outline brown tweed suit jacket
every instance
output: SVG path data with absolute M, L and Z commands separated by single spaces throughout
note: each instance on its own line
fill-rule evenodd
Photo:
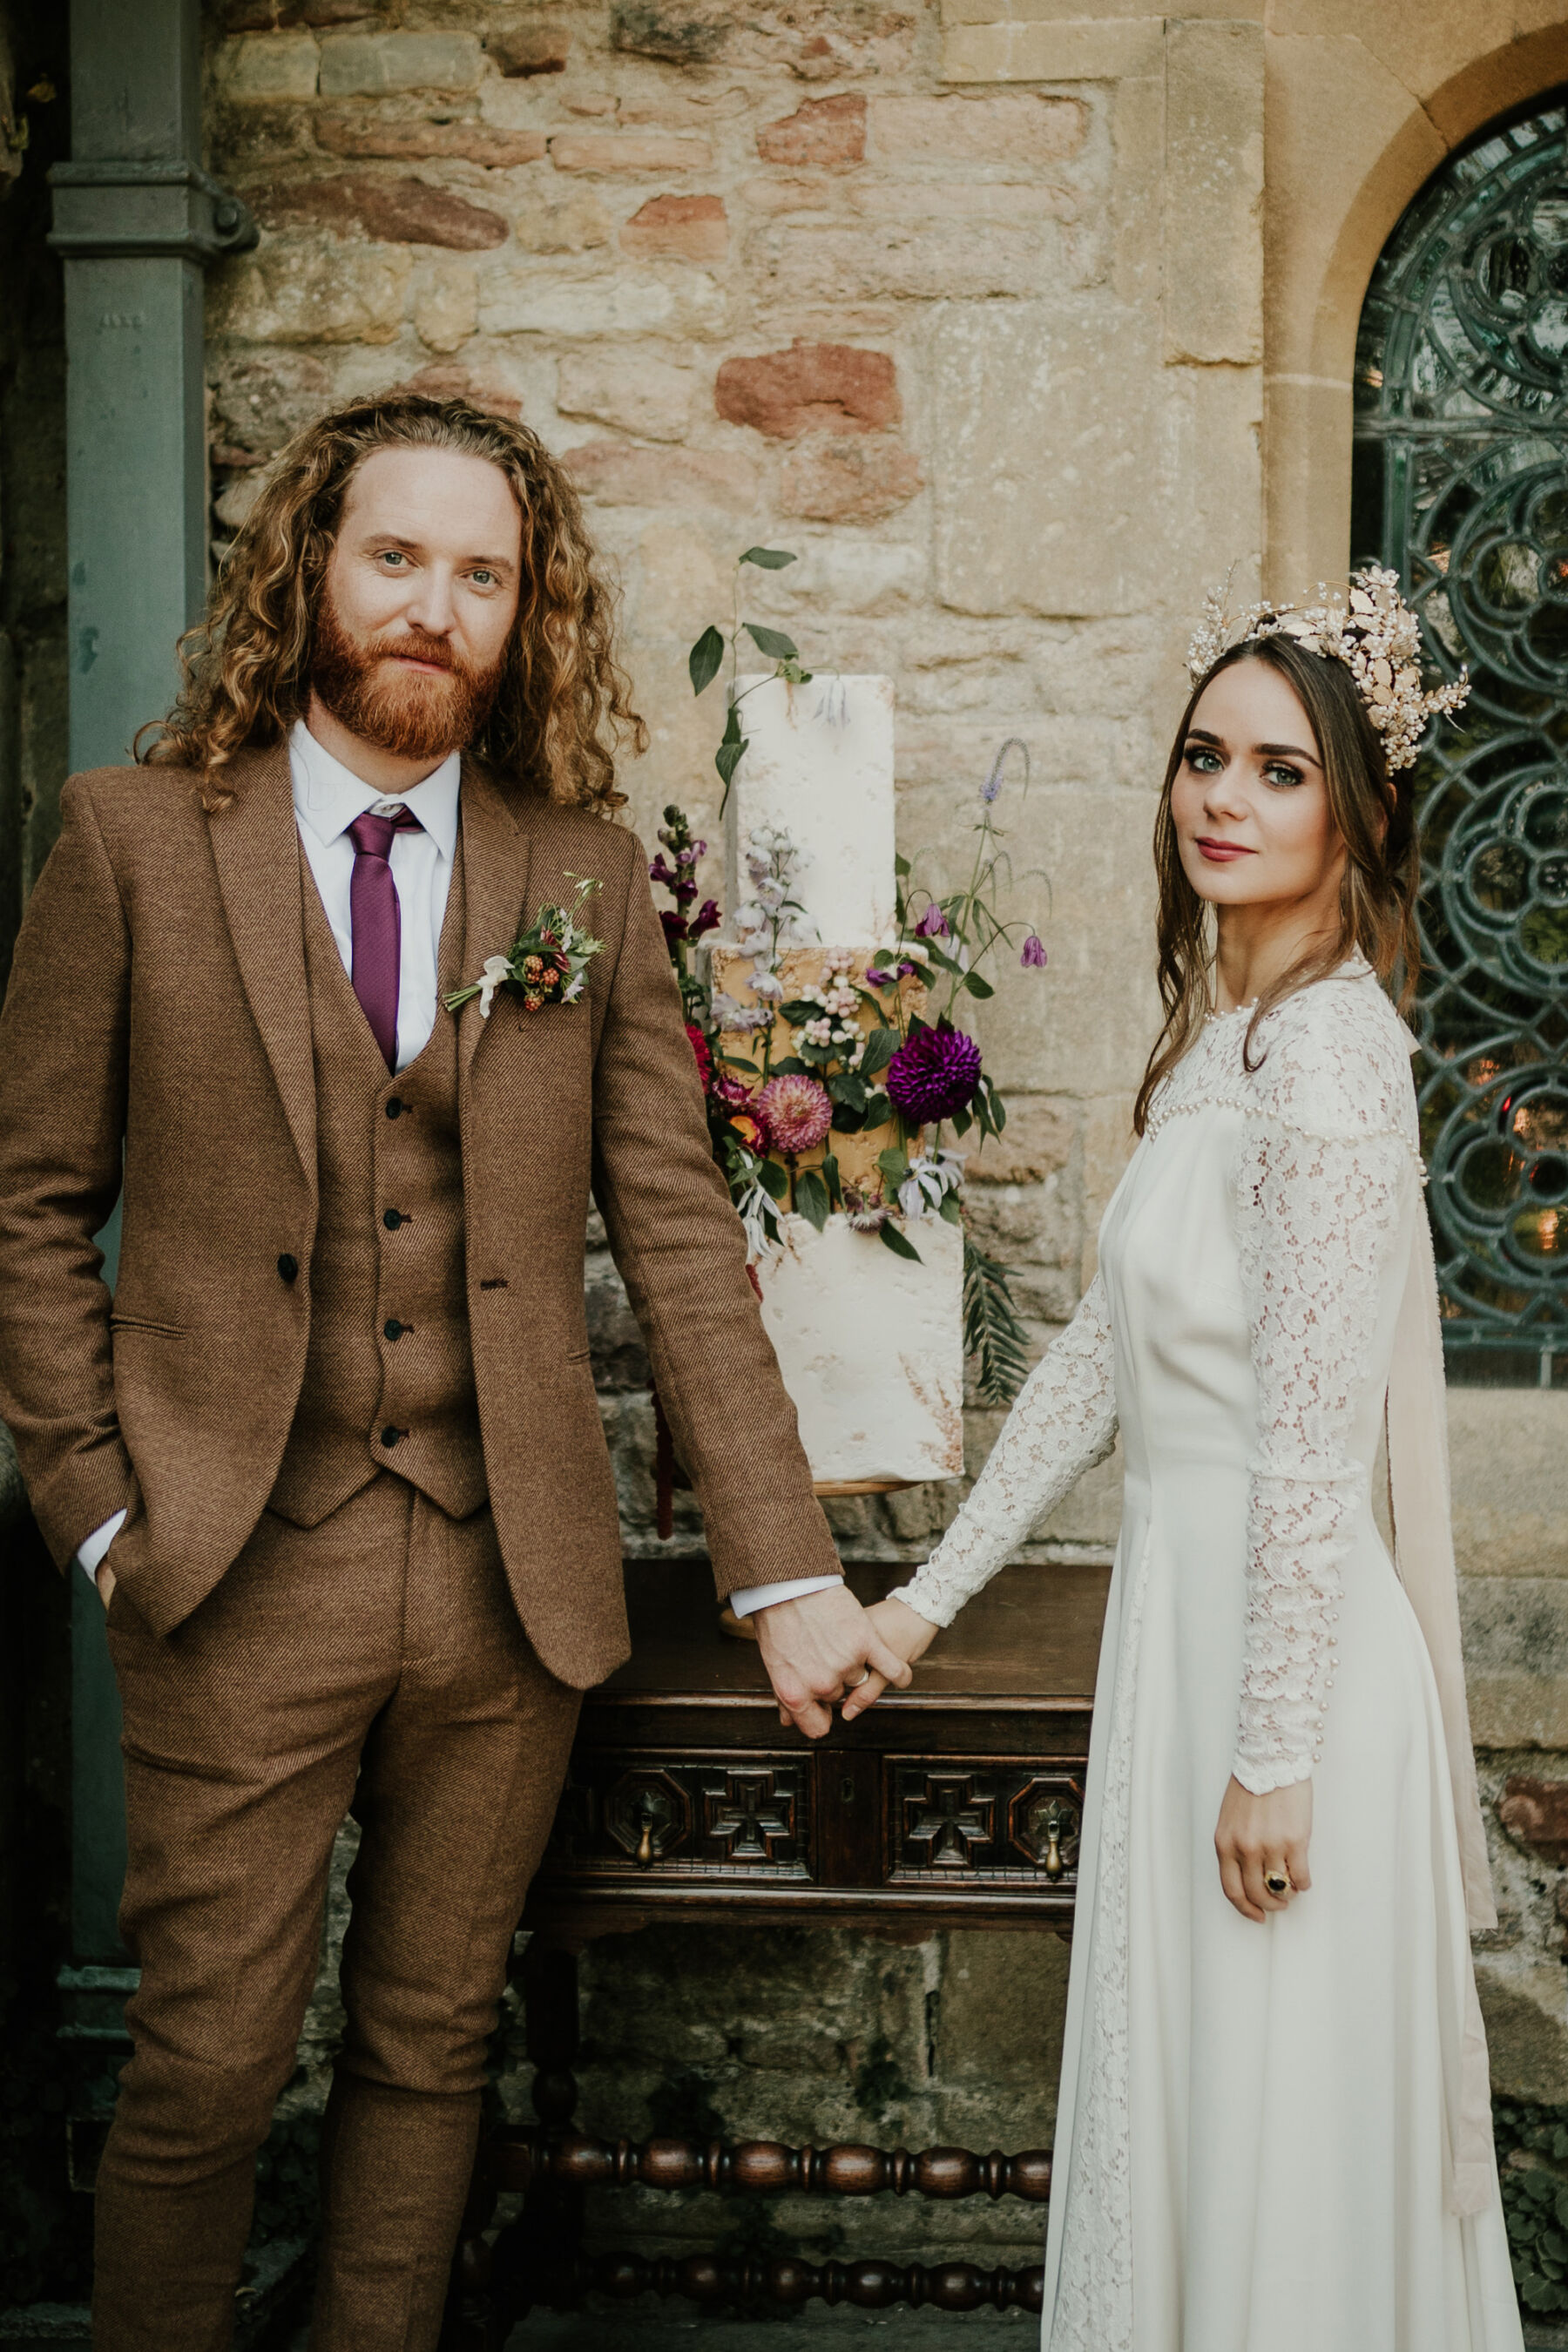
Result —
M 316 1107 L 289 760 L 282 745 L 236 761 L 234 802 L 209 817 L 184 769 L 103 769 L 66 785 L 61 836 L 29 900 L 0 1029 L 0 1414 L 12 1427 L 37 1518 L 58 1562 L 118 1507 L 129 1507 L 112 1563 L 137 1611 L 161 1633 L 195 1610 L 238 1553 L 267 1504 L 295 1412 L 306 1355 L 317 1188 Z M 591 1185 L 648 1345 L 657 1381 L 703 1512 L 719 1591 L 837 1568 L 795 1421 L 745 1272 L 742 1233 L 710 1158 L 699 1084 L 637 838 L 627 831 L 498 784 L 470 762 L 461 784 L 466 976 L 505 950 L 542 903 L 570 898 L 573 874 L 601 877 L 592 926 L 605 940 L 583 1002 L 529 1014 L 501 997 L 487 1024 L 470 1003 L 458 1032 L 468 1301 L 485 1459 L 502 1556 L 524 1626 L 550 1671 L 580 1688 L 600 1679 L 627 1654 L 616 1499 L 589 1364 L 582 1267 Z M 91 1242 L 121 1187 L 123 1217 L 118 1286 L 111 1304 Z

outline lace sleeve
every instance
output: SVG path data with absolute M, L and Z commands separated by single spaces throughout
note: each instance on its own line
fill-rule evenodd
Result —
M 1346 1521 L 1366 1493 L 1366 1472 L 1351 1452 L 1352 1432 L 1374 1337 L 1383 1269 L 1399 1244 L 1418 1183 L 1415 1156 L 1405 1136 L 1385 1130 L 1320 1135 L 1268 1118 L 1249 1121 L 1237 1179 L 1238 1233 L 1258 1398 L 1257 1440 L 1249 1464 L 1247 1618 L 1235 1777 L 1258 1794 L 1308 1778 L 1322 1748 L 1324 1719 L 1332 1682 Z
M 987 1582 L 1036 1521 L 1067 1493 L 1082 1473 L 1109 1455 L 1116 1436 L 1112 1337 L 1104 1279 L 1098 1273 L 1074 1318 L 1029 1376 L 971 1494 L 931 1558 L 896 1596 L 929 1621 L 944 1627 L 952 1622 L 965 1601 Z

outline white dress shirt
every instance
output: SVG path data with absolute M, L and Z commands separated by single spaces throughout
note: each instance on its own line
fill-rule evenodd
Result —
M 400 908 L 400 971 L 395 1068 L 405 1069 L 427 1043 L 437 1017 L 439 944 L 458 841 L 460 759 L 455 751 L 417 785 L 390 797 L 365 783 L 322 748 L 300 719 L 291 729 L 289 749 L 294 809 L 300 838 L 345 971 L 352 975 L 351 885 L 356 852 L 347 828 L 366 811 L 390 814 L 404 806 L 420 820 L 420 829 L 393 835 L 391 866 Z M 730 1597 L 737 1616 L 842 1581 L 837 1577 L 815 1577 L 747 1589 Z M 126 1517 L 121 1510 L 97 1528 L 79 1546 L 76 1558 L 92 1579 Z

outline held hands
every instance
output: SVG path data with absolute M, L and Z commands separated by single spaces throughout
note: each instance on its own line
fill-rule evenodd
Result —
M 1308 1858 L 1312 1820 L 1312 1786 L 1310 1779 L 1258 1796 L 1231 1778 L 1222 1803 L 1215 1841 L 1223 1889 L 1228 1900 L 1245 1918 L 1260 1924 L 1270 1913 L 1287 1908 L 1293 1896 L 1306 1892 L 1311 1885 Z M 1283 1874 L 1289 1883 L 1283 1893 L 1271 1892 L 1265 1880 Z
M 867 1619 L 883 1643 L 904 1665 L 900 1686 L 910 1679 L 910 1670 L 935 1637 L 940 1629 L 899 1600 L 889 1597 L 866 1610 Z M 870 1707 L 887 1685 L 887 1678 L 874 1672 L 868 1682 L 849 1692 L 841 1711 L 846 1723 Z
M 889 1684 L 901 1687 L 910 1681 L 910 1667 L 900 1644 L 888 1639 L 879 1621 L 893 1604 L 885 1602 L 868 1612 L 844 1584 L 773 1605 L 756 1613 L 759 1646 L 779 1705 L 781 1722 L 795 1725 L 810 1738 L 820 1738 L 831 1727 L 833 1704 L 851 1691 L 845 1706 L 846 1719 L 866 1708 Z M 901 1613 L 930 1636 L 933 1631 L 909 1611 Z

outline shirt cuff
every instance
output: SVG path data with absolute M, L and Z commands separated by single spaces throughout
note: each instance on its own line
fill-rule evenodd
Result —
M 728 1597 L 729 1605 L 735 1615 L 742 1618 L 781 1602 L 800 1598 L 843 1584 L 843 1577 L 823 1575 L 763 1584 L 733 1591 Z
M 122 1508 L 115 1513 L 89 1535 L 79 1547 L 76 1555 L 77 1561 L 88 1577 L 96 1584 L 97 1570 L 126 1519 L 126 1510 Z

